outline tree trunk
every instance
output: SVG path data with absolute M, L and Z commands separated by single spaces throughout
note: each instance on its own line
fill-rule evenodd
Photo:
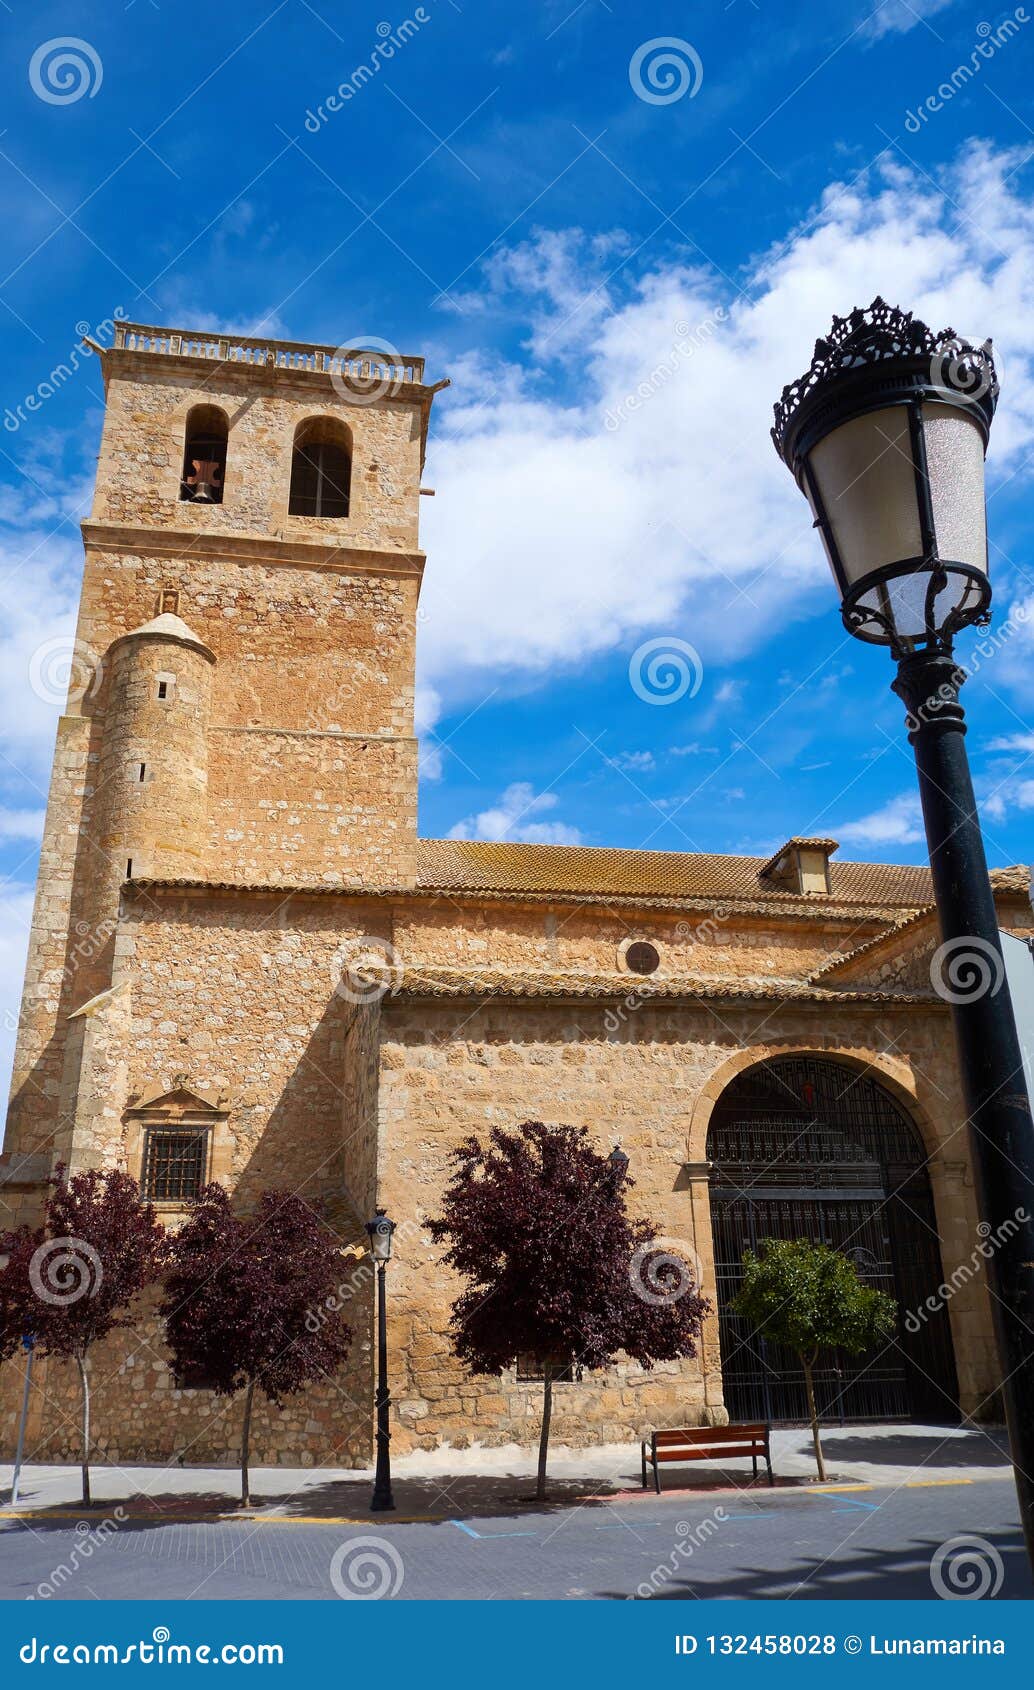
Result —
M 544 1366 L 544 1387 L 543 1410 L 539 1449 L 536 1498 L 541 1501 L 546 1495 L 546 1466 L 552 1407 L 552 1390 L 553 1372 L 552 1365 L 548 1360 Z
M 91 1499 L 89 1457 L 90 1451 L 90 1400 L 88 1375 L 84 1355 L 77 1354 L 75 1358 L 80 1376 L 82 1399 L 82 1458 L 81 1463 L 82 1485 L 82 1501 L 84 1506 L 90 1506 Z
M 808 1359 L 801 1357 L 804 1372 L 808 1405 L 815 1457 L 820 1481 L 825 1482 L 827 1477 L 820 1437 L 818 1416 L 815 1399 L 812 1370 L 815 1357 Z
M 250 1506 L 249 1456 L 251 1419 L 255 1384 L 253 1377 L 248 1383 L 245 1399 L 241 1451 L 241 1466 L 242 1506 L 246 1507 Z

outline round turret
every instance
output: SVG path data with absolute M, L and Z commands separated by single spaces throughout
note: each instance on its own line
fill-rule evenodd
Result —
M 203 873 L 207 834 L 208 731 L 214 654 L 177 614 L 164 613 L 115 641 L 108 653 L 109 687 L 98 781 L 99 843 L 117 880 L 147 877 L 192 878 Z

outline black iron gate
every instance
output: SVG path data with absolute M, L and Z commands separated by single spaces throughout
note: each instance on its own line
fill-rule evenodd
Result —
M 717 1103 L 708 1134 L 716 1282 L 725 1402 L 732 1420 L 793 1421 L 807 1419 L 803 1374 L 794 1355 L 755 1338 L 729 1308 L 741 1281 L 743 1251 L 766 1238 L 804 1238 L 828 1243 L 850 1255 L 867 1283 L 892 1295 L 899 1305 L 896 1339 L 866 1357 L 825 1353 L 814 1378 L 821 1417 L 836 1420 L 904 1418 L 940 1422 L 958 1419 L 954 1356 L 946 1308 L 924 1307 L 943 1279 L 931 1190 L 920 1137 L 898 1104 L 871 1077 L 823 1059 L 778 1058 L 738 1076 Z

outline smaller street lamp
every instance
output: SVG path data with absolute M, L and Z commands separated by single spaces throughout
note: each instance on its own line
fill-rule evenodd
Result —
M 615 1144 L 607 1160 L 614 1174 L 614 1184 L 616 1190 L 623 1183 L 629 1164 L 629 1157 L 621 1148 L 620 1144 Z
M 394 1511 L 395 1504 L 392 1492 L 390 1462 L 390 1430 L 389 1423 L 390 1395 L 387 1378 L 386 1273 L 386 1265 L 391 1256 L 392 1238 L 397 1224 L 387 1218 L 384 1209 L 378 1209 L 374 1218 L 365 1224 L 370 1243 L 371 1254 L 377 1267 L 378 1329 L 378 1375 L 376 1391 L 377 1441 L 375 1479 L 370 1511 Z

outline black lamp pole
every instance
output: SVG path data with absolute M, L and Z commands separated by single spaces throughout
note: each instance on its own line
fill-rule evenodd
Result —
M 951 1009 L 980 1213 L 991 1229 L 987 1271 L 1013 1461 L 1028 1552 L 1034 1564 L 1034 1139 L 1021 1050 L 1007 986 L 997 914 L 990 884 L 965 743 L 965 717 L 957 695 L 966 676 L 948 652 L 924 651 L 900 659 L 893 688 L 907 708 L 946 966 L 954 962 L 960 989 L 951 993 Z M 986 984 L 986 989 L 966 990 L 966 972 L 970 983 Z
M 951 1005 L 978 1206 L 990 1247 L 985 1257 L 1012 1457 L 1028 1554 L 1034 1565 L 1034 1127 L 968 761 L 959 691 L 966 677 L 953 656 L 953 637 L 963 626 L 987 624 L 990 607 L 982 461 L 999 391 L 990 344 L 970 345 L 949 329 L 937 336 L 914 317 L 879 300 L 834 322 L 831 334 L 817 343 L 811 369 L 785 389 L 775 409 L 774 443 L 812 508 L 841 595 L 844 624 L 859 639 L 888 647 L 899 664 L 893 688 L 904 703 L 915 757 L 942 943 L 930 971 L 934 986 Z
M 390 1458 L 390 1395 L 387 1374 L 386 1268 L 391 1252 L 391 1242 L 396 1223 L 387 1219 L 385 1211 L 378 1210 L 374 1219 L 366 1223 L 373 1256 L 377 1266 L 378 1333 L 378 1375 L 376 1391 L 376 1461 L 374 1486 L 370 1511 L 394 1511 L 395 1505 L 392 1491 Z

